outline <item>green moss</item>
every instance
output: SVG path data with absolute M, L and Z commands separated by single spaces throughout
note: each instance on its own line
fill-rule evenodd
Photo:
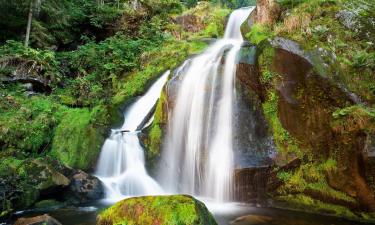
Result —
M 306 162 L 302 165 L 295 171 L 279 171 L 277 176 L 284 184 L 277 190 L 281 195 L 301 193 L 314 193 L 319 195 L 325 199 L 331 199 L 338 200 L 349 203 L 356 203 L 355 199 L 342 192 L 336 190 L 329 186 L 326 180 L 325 174 L 335 171 L 337 168 L 337 164 L 335 160 L 329 159 L 324 162 L 320 163 L 316 162 Z
M 148 164 L 152 166 L 157 158 L 160 156 L 161 152 L 163 134 L 163 130 L 165 127 L 167 121 L 166 120 L 165 116 L 166 112 L 165 113 L 166 108 L 167 98 L 165 91 L 163 91 L 158 101 L 155 111 L 154 115 L 154 119 L 151 125 L 151 126 L 147 132 L 148 135 L 146 141 L 145 139 L 145 144 L 147 148 L 147 152 L 146 152 Z
M 63 116 L 60 124 L 57 126 L 52 145 L 52 149 L 50 155 L 58 159 L 66 165 L 76 168 L 86 170 L 92 167 L 96 161 L 98 155 L 100 151 L 100 148 L 104 140 L 104 138 L 95 122 L 98 112 L 97 110 L 81 109 L 69 109 Z
M 98 225 L 119 224 L 125 225 L 146 224 L 155 224 L 153 223 L 168 225 L 216 225 L 216 223 L 212 216 L 203 203 L 190 196 L 180 195 L 176 195 L 172 196 L 151 196 L 132 198 L 121 201 L 108 209 L 100 213 L 98 220 Z
M 277 149 L 279 153 L 286 156 L 290 155 L 295 156 L 301 158 L 305 155 L 300 149 L 297 144 L 294 138 L 290 135 L 288 131 L 284 129 L 282 125 L 278 116 L 277 110 L 278 95 L 273 91 L 269 91 L 267 99 L 262 105 L 263 111 L 266 118 L 270 125 L 271 130 Z
M 275 199 L 285 206 L 289 208 L 316 213 L 331 214 L 333 214 L 337 216 L 349 218 L 354 219 L 359 219 L 358 216 L 348 209 L 346 207 L 332 204 L 328 204 L 318 200 L 316 200 L 308 196 L 301 194 L 297 194 L 299 195 L 292 195 L 280 196 Z
M 374 15 L 374 5 L 371 0 L 366 0 L 361 3 L 353 0 L 333 1 L 311 0 L 313 1 L 301 1 L 302 4 L 288 5 L 289 13 L 273 29 L 277 36 L 285 37 L 296 41 L 302 45 L 303 49 L 314 51 L 319 48 L 327 53 L 320 54 L 324 62 L 317 63 L 318 68 L 322 63 L 326 64 L 325 75 L 346 85 L 348 89 L 358 94 L 365 100 L 373 104 L 375 101 L 374 69 L 375 64 L 374 45 L 369 42 L 367 33 L 373 33 L 375 29 L 375 25 L 366 26 Z M 362 25 L 357 24 L 353 26 L 358 30 L 352 30 L 345 27 L 336 16 L 340 10 L 347 10 L 355 15 L 352 19 L 353 24 L 359 21 Z M 311 53 L 313 55 L 320 53 Z
M 362 130 L 370 134 L 375 131 L 375 109 L 361 105 L 355 105 L 339 109 L 332 113 L 334 120 L 331 124 L 334 130 L 342 132 L 350 132 L 356 130 Z

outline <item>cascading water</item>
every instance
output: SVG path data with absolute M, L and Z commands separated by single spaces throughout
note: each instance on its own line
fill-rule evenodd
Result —
M 96 174 L 103 183 L 105 187 L 106 197 L 108 201 L 116 201 L 129 196 L 149 195 L 162 194 L 162 189 L 155 180 L 148 175 L 145 166 L 144 151 L 139 142 L 138 135 L 147 117 L 155 105 L 160 95 L 162 89 L 167 80 L 168 76 L 171 72 L 167 71 L 153 84 L 146 94 L 141 97 L 129 107 L 124 114 L 125 120 L 121 129 L 113 129 L 111 135 L 104 143 L 98 163 Z
M 175 80 L 180 83 L 175 102 L 169 113 L 169 120 L 165 145 L 161 162 L 160 180 L 167 191 L 177 193 L 184 193 L 203 196 L 212 198 L 216 201 L 221 202 L 231 199 L 233 182 L 232 183 L 233 172 L 232 113 L 234 94 L 234 77 L 236 70 L 236 58 L 243 42 L 240 27 L 255 7 L 236 9 L 230 16 L 225 33 L 224 38 L 216 42 L 203 53 L 190 60 L 181 67 L 176 75 Z M 225 63 L 221 65 L 224 57 Z

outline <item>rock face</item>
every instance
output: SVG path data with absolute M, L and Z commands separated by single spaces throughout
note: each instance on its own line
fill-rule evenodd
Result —
M 177 224 L 182 225 L 215 225 L 217 224 L 213 217 L 202 202 L 199 201 L 190 196 L 184 195 L 173 195 L 171 196 L 149 196 L 126 199 L 117 203 L 100 214 L 97 219 L 97 225 L 132 224 L 152 224 L 175 225 Z
M 21 218 L 16 221 L 14 225 L 61 225 L 61 223 L 52 217 L 46 214 L 43 215 L 29 218 Z
M 298 140 L 303 149 L 312 150 L 316 158 L 332 157 L 336 159 L 338 164 L 338 171 L 328 175 L 329 184 L 336 189 L 340 190 L 359 200 L 361 207 L 365 209 L 375 210 L 375 206 L 374 195 L 369 188 L 365 181 L 361 168 L 364 168 L 363 159 L 363 150 L 365 146 L 366 134 L 360 130 L 335 129 L 331 126 L 335 119 L 331 115 L 339 108 L 343 108 L 354 103 L 337 85 L 315 73 L 312 66 L 308 61 L 301 57 L 283 49 L 277 49 L 273 63 L 275 71 L 282 76 L 283 82 L 278 85 L 277 88 L 279 94 L 278 109 L 278 115 L 283 126 L 294 137 Z
M 72 177 L 71 182 L 65 195 L 67 199 L 69 199 L 76 203 L 81 203 L 79 204 L 85 203 L 102 198 L 104 194 L 102 184 L 99 179 L 80 170 L 78 170 Z

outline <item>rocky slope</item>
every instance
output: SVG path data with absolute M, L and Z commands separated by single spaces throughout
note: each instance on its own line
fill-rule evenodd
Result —
M 263 113 L 267 119 L 278 152 L 273 158 L 274 166 L 278 171 L 268 169 L 268 176 L 262 187 L 266 192 L 264 197 L 272 200 L 271 205 L 323 213 L 327 213 L 354 218 L 368 218 L 375 209 L 373 182 L 372 158 L 375 115 L 373 107 L 375 96 L 373 91 L 375 74 L 373 37 L 369 39 L 368 33 L 374 33 L 374 4 L 370 1 L 364 1 L 360 4 L 355 1 L 301 1 L 297 3 L 286 1 L 266 1 L 258 0 L 256 11 L 242 27 L 243 34 L 253 43 L 257 45 L 256 65 L 244 71 L 239 66 L 238 77 L 251 91 L 255 92 L 262 106 Z M 296 160 L 301 162 L 291 167 L 287 165 Z M 251 31 L 248 25 L 253 25 Z M 354 6 L 358 7 L 356 12 Z

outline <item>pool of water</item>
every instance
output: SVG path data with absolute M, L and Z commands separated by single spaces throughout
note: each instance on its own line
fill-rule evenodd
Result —
M 206 205 L 212 213 L 219 225 L 363 225 L 364 223 L 349 221 L 341 218 L 326 216 L 312 214 L 293 211 L 269 208 L 260 208 L 245 204 L 237 203 L 216 204 L 214 203 L 206 202 Z M 102 210 L 108 207 L 110 205 L 99 202 L 94 204 L 78 207 L 68 207 L 56 209 L 42 210 L 34 210 L 18 212 L 13 216 L 12 220 L 1 224 L 12 224 L 13 221 L 20 217 L 28 217 L 40 215 L 47 213 L 58 220 L 64 225 L 95 225 L 97 215 Z

